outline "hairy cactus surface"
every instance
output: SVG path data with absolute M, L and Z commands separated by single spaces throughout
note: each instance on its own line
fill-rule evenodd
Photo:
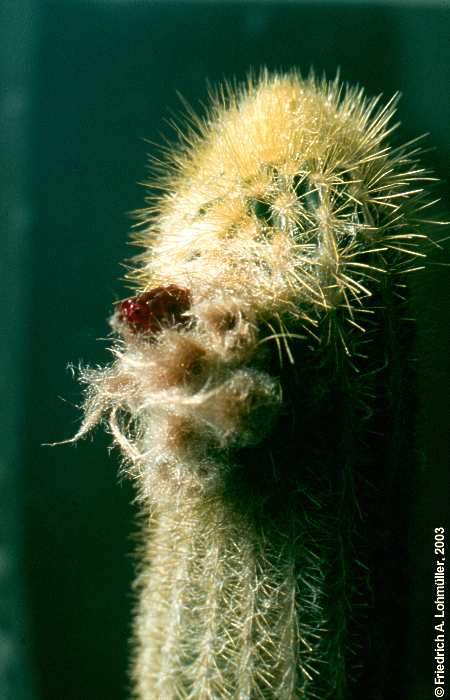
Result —
M 384 104 L 336 81 L 265 73 L 241 86 L 219 90 L 205 119 L 194 118 L 159 168 L 157 183 L 162 190 L 141 213 L 136 237 L 143 250 L 130 273 L 137 295 L 118 304 L 111 323 L 118 336 L 111 366 L 82 373 L 87 389 L 84 420 L 77 439 L 105 416 L 114 439 L 124 453 L 126 471 L 136 480 L 145 516 L 132 672 L 136 697 L 142 700 L 350 699 L 371 662 L 371 548 L 367 535 L 378 507 L 379 485 L 393 466 L 396 437 L 394 414 L 399 413 L 405 380 L 404 301 L 407 274 L 423 265 L 425 237 L 421 216 L 428 205 L 422 182 L 433 179 L 417 162 L 417 145 L 389 146 L 397 97 Z

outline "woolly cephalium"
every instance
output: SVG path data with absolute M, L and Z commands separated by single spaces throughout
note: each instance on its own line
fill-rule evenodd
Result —
M 206 119 L 195 119 L 157 167 L 157 184 L 163 191 L 141 212 L 136 237 L 143 250 L 130 274 L 138 295 L 118 305 L 111 324 L 119 337 L 112 350 L 115 361 L 105 369 L 83 371 L 87 391 L 84 422 L 77 439 L 106 415 L 113 438 L 123 451 L 126 471 L 136 479 L 145 514 L 144 553 L 138 583 L 133 674 L 136 697 L 142 700 L 349 698 L 365 660 L 359 649 L 369 635 L 363 603 L 370 605 L 364 538 L 366 482 L 376 477 L 386 445 L 366 439 L 382 405 L 383 415 L 392 417 L 402 379 L 402 308 L 406 275 L 423 264 L 425 237 L 421 217 L 428 204 L 421 184 L 432 179 L 418 164 L 415 144 L 392 148 L 386 139 L 397 126 L 392 121 L 398 97 L 384 104 L 338 82 L 265 73 L 243 86 L 218 90 Z

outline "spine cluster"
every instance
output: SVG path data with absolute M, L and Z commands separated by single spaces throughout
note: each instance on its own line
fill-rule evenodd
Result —
M 370 455 L 361 437 L 402 373 L 395 327 L 408 273 L 422 265 L 424 238 L 421 213 L 428 205 L 421 183 L 432 178 L 417 164 L 415 144 L 392 148 L 388 143 L 397 98 L 384 105 L 338 83 L 265 73 L 239 89 L 219 91 L 205 120 L 193 120 L 181 142 L 166 156 L 158 182 L 164 191 L 142 212 L 138 239 L 144 250 L 131 274 L 139 295 L 120 304 L 111 322 L 118 335 L 112 366 L 83 373 L 88 390 L 81 436 L 107 414 L 112 435 L 126 457 L 126 469 L 136 479 L 148 521 L 140 577 L 133 676 L 139 700 L 347 699 L 358 674 L 355 651 L 366 633 L 360 604 L 368 590 L 362 543 L 364 484 L 382 450 Z

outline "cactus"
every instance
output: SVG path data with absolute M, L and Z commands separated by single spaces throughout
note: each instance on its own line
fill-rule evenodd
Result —
M 206 118 L 194 118 L 158 167 L 157 184 L 163 191 L 141 212 L 136 238 L 143 249 L 129 275 L 137 295 L 118 304 L 111 323 L 118 336 L 111 366 L 82 372 L 87 388 L 84 422 L 75 440 L 106 416 L 114 439 L 124 453 L 124 470 L 137 481 L 144 519 L 132 676 L 139 700 L 307 699 L 350 698 L 364 661 L 362 648 L 370 631 L 366 607 L 370 607 L 370 553 L 367 543 L 367 514 L 378 507 L 370 485 L 384 469 L 389 439 L 370 436 L 381 414 L 391 420 L 404 374 L 403 322 L 406 275 L 422 266 L 426 239 L 421 215 L 429 204 L 422 182 L 434 179 L 417 163 L 417 145 L 389 146 L 397 95 L 383 106 L 378 98 L 368 99 L 361 89 L 291 73 L 283 75 L 264 72 L 244 85 L 217 90 Z

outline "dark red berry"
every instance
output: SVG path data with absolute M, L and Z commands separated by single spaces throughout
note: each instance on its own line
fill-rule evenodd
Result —
M 191 307 L 191 296 L 189 290 L 173 285 L 157 287 L 149 291 L 128 299 L 119 304 L 117 314 L 120 321 L 126 324 L 132 332 L 142 332 L 147 331 L 155 333 L 161 330 L 163 325 L 173 325 L 187 321 L 182 315 Z

